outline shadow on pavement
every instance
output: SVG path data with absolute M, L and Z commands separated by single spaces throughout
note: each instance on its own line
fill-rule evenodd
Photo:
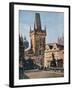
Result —
M 24 78 L 22 79 L 29 79 L 29 77 L 28 76 L 24 74 Z

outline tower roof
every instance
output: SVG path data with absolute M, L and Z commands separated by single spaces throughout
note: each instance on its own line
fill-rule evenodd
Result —
M 40 14 L 39 13 L 35 13 L 35 19 L 34 24 L 34 28 L 38 30 L 41 30 L 41 25 Z

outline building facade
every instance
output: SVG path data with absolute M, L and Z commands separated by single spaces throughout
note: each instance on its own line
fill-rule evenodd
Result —
M 64 46 L 56 43 L 49 43 L 51 44 L 47 44 L 45 49 L 44 58 L 44 67 L 48 67 L 49 68 L 53 66 L 51 64 L 53 60 L 55 60 L 56 67 L 63 67 L 64 59 Z

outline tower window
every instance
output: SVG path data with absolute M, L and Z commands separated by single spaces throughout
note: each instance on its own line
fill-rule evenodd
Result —
M 41 51 L 39 51 L 39 55 L 41 55 Z
M 56 49 L 55 47 L 54 50 Z
M 53 47 L 53 46 L 49 46 L 51 50 Z
M 39 55 L 43 55 L 43 51 L 40 50 L 39 53 Z

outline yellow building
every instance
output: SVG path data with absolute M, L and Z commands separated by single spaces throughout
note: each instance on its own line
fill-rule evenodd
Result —
M 63 67 L 64 53 L 64 46 L 56 43 L 49 43 L 51 44 L 47 44 L 45 49 L 44 56 L 44 67 L 49 67 L 50 68 L 51 67 L 51 63 L 53 60 L 54 58 L 56 62 L 56 66 L 61 67 Z M 53 56 L 54 56 L 54 57 L 53 58 Z

